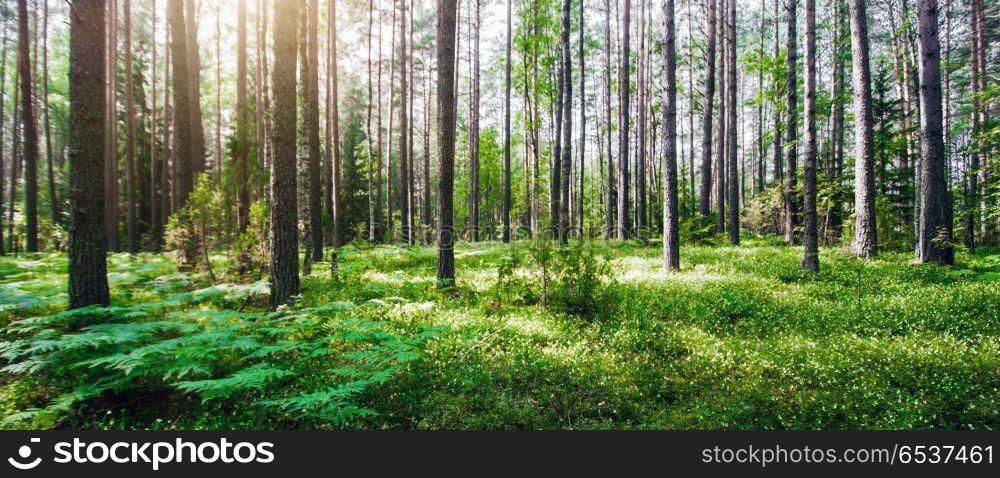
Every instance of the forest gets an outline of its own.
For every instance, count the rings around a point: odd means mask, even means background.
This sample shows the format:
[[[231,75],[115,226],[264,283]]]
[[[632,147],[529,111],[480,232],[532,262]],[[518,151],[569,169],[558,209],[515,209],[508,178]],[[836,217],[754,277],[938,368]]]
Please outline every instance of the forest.
[[[288,429],[1000,429],[1000,63],[998,2],[978,0],[0,0],[0,429],[187,430]]]

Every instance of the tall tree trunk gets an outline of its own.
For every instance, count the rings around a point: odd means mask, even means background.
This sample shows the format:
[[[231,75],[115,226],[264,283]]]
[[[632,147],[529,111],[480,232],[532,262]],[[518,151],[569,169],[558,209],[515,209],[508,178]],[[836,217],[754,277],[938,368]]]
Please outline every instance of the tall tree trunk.
[[[213,172],[213,179],[221,182],[222,176],[222,79],[221,31],[221,15],[216,15],[215,30],[215,48],[216,66],[215,85],[216,89],[215,100],[215,142]]]
[[[966,196],[966,207],[967,213],[964,240],[966,246],[970,251],[974,251],[977,242],[976,238],[979,228],[979,212],[982,202],[980,196],[980,177],[982,145],[980,137],[982,133],[982,127],[980,111],[982,109],[981,100],[982,92],[980,78],[984,76],[983,72],[986,66],[981,63],[980,49],[982,49],[980,41],[982,35],[979,16],[982,12],[982,0],[972,0],[970,11],[970,50],[971,64],[970,75],[972,95],[971,134],[968,179],[968,192]]]
[[[469,223],[470,241],[479,242],[480,224],[480,183],[479,176],[480,164],[479,160],[480,122],[480,63],[479,56],[481,11],[480,0],[473,0],[473,10],[469,16],[469,40],[472,44],[470,51],[471,82],[469,95],[469,167],[470,186],[469,201]]]
[[[70,7],[70,106],[68,135],[70,168],[69,308],[77,308],[92,305],[108,306],[110,301],[107,275],[105,226],[104,221],[104,136],[106,106],[105,63],[105,2],[101,0],[72,0]]]
[[[5,247],[3,225],[4,202],[3,193],[3,188],[5,177],[4,154],[4,134],[6,130],[3,126],[5,120],[6,88],[6,80],[7,48],[8,41],[7,36],[8,26],[7,22],[3,22],[2,41],[2,46],[0,46],[0,256],[5,255]],[[13,208],[13,201],[9,207]]]
[[[411,196],[409,189],[410,182],[409,177],[409,147],[407,139],[408,123],[407,94],[407,41],[406,0],[399,0],[400,6],[400,45],[399,49],[400,71],[400,96],[399,119],[400,123],[399,136],[400,193],[401,225],[402,238],[405,243],[410,245],[414,243],[412,231],[412,218],[410,210]]]
[[[340,247],[343,241],[342,220],[341,191],[342,187],[341,172],[339,108],[338,49],[338,40],[336,0],[328,0],[328,26],[329,30],[327,72],[328,77],[327,110],[329,121],[327,129],[327,160],[325,164],[324,185],[324,206],[333,222],[332,235],[330,242],[334,248]]]
[[[578,217],[578,235],[581,240],[585,240],[585,225],[584,221],[585,199],[586,123],[586,98],[587,94],[586,87],[585,52],[585,1],[581,0],[579,15],[579,57],[580,67],[579,71],[580,91],[580,116],[579,187],[579,199],[577,211]]]
[[[705,91],[703,98],[702,138],[701,151],[701,182],[699,204],[699,213],[703,216],[709,215],[711,211],[712,171],[712,113],[715,88],[715,68],[716,4],[715,0],[706,0],[708,12],[706,22],[707,31],[706,38],[707,43],[705,57],[706,62]]]
[[[630,94],[629,90],[630,50],[630,18],[631,4],[630,0],[624,0],[624,5],[622,31],[622,48],[619,90],[620,97],[619,110],[619,140],[617,211],[618,215],[617,228],[617,239],[622,240],[629,238],[631,233],[629,209],[630,205],[629,146],[629,119],[630,111],[629,104]]]
[[[378,227],[380,216],[380,208],[376,208],[376,201],[381,198],[373,192],[373,183],[378,184],[372,171],[375,167],[375,163],[372,158],[378,156],[373,140],[372,125],[372,112],[374,100],[373,93],[372,54],[371,44],[373,37],[374,9],[374,0],[369,0],[367,44],[367,80],[368,94],[366,124],[367,149],[369,221],[369,242],[376,242],[378,237]]]
[[[134,254],[139,251],[139,234],[137,221],[139,198],[137,193],[138,189],[138,181],[136,158],[136,129],[133,62],[131,0],[124,0],[124,13],[125,73],[126,131],[126,197],[127,219],[127,245],[129,253]]]
[[[854,94],[855,120],[855,170],[855,235],[851,249],[855,255],[862,258],[871,258],[877,254],[877,244],[875,210],[875,200],[872,103],[868,32],[865,0],[849,0],[850,12],[852,56],[852,78]]]
[[[803,269],[815,273],[819,270],[817,199],[817,145],[816,112],[816,23],[815,0],[805,0],[806,18],[806,84],[805,99],[806,121],[806,145],[804,167],[804,247]]]
[[[663,53],[665,90],[663,100],[664,109],[663,118],[664,131],[663,144],[665,182],[663,212],[663,254],[664,266],[668,271],[680,270],[679,240],[677,164],[676,143],[676,98],[677,94],[676,75],[674,0],[664,0],[663,7],[665,30],[663,38]]]
[[[58,198],[55,182],[55,170],[50,117],[49,94],[48,46],[49,16],[48,0],[43,0],[42,66],[43,70],[42,77],[43,101],[47,167],[48,175],[48,187],[51,215],[53,225],[62,224],[61,207]],[[2,124],[2,118],[0,118],[0,124]],[[2,178],[0,178],[0,184],[2,184]],[[2,237],[0,237],[0,243],[2,243]]]
[[[951,199],[946,186],[940,70],[940,47],[938,35],[938,2],[934,0],[919,0],[917,5],[919,45],[919,67],[921,111],[921,157],[922,164],[920,232],[918,260],[923,263],[934,262],[951,265],[954,259],[951,244],[951,227],[948,203]]]
[[[193,189],[193,168],[191,130],[191,103],[187,55],[188,55],[186,24],[184,18],[183,0],[168,0],[168,20],[171,31],[171,42],[174,122],[173,159],[176,175],[174,179],[176,192],[175,208],[179,209],[184,205],[188,196]]]
[[[456,102],[455,97],[455,74],[456,0],[440,0],[437,4],[437,32],[436,39],[438,75],[437,90],[438,114],[439,182],[439,221],[437,281],[439,287],[447,288],[455,285],[453,206]]]
[[[279,0],[275,7],[274,18],[274,63],[272,75],[274,98],[274,125],[272,142],[274,149],[271,177],[272,205],[271,210],[271,289],[270,304],[273,309],[290,302],[299,292],[298,247],[297,174],[297,147],[296,52],[297,24],[301,0]]]
[[[323,260],[324,230],[322,208],[323,182],[320,163],[319,92],[319,41],[318,37],[319,17],[319,0],[308,0],[307,32],[301,32],[307,35],[307,66],[308,75],[306,89],[307,101],[304,107],[308,148],[307,172],[309,177],[308,182],[308,212],[311,246],[312,262],[319,262]]]
[[[236,166],[237,208],[237,233],[241,234],[245,232],[249,222],[249,191],[248,187],[249,179],[248,150],[249,143],[248,132],[249,121],[247,99],[247,9],[246,0],[238,0],[237,15],[237,84],[236,111],[237,115],[236,134],[236,144],[234,153]]]
[[[638,101],[636,109],[637,113],[636,146],[638,150],[636,157],[636,233],[641,237],[647,237],[647,192],[646,188],[647,132],[646,98],[648,94],[646,86],[646,70],[648,66],[648,59],[646,45],[646,0],[639,0],[640,5],[639,30],[639,44],[637,74],[637,91]]]
[[[564,0],[562,10],[561,51],[564,78],[563,82],[564,106],[561,148],[561,178],[559,216],[560,244],[567,244],[570,230],[570,214],[569,210],[571,198],[570,190],[572,157],[572,106],[573,102],[572,87],[572,55],[570,47],[570,30],[571,0]]]
[[[738,245],[740,241],[739,207],[740,203],[741,184],[737,169],[737,77],[737,53],[736,49],[737,25],[736,0],[729,0],[729,17],[727,30],[728,56],[727,66],[728,70],[728,79],[727,83],[729,110],[728,131],[729,131],[727,143],[728,151],[728,225],[727,229],[730,245]]]
[[[25,183],[26,252],[38,252],[38,221],[37,198],[38,194],[37,165],[39,153],[37,123],[34,106],[30,49],[27,0],[18,0],[19,37],[19,61],[22,123],[23,127]]]
[[[780,105],[777,100],[780,90],[775,93],[773,104],[774,112],[774,147],[772,161],[772,168],[774,172],[774,184],[778,186],[781,193],[782,208],[784,208],[784,193],[782,155],[782,138],[783,134],[782,130],[781,113]],[[773,21],[773,42],[774,56],[776,60],[780,57],[780,48],[779,44],[780,34],[779,3],[782,0],[774,0]],[[776,89],[780,88],[780,85],[776,85]]]
[[[504,192],[503,215],[503,242],[508,244],[511,240],[511,211],[512,207],[511,174],[511,80],[512,58],[512,0],[507,0],[507,28],[505,74],[504,122]]]
[[[786,97],[786,157],[785,208],[785,241],[792,244],[798,240],[798,221],[799,209],[798,205],[796,172],[797,168],[797,120],[798,116],[797,75],[796,68],[797,60],[796,5],[798,0],[785,0],[787,20],[786,73],[785,89]]]
[[[119,178],[117,116],[117,67],[118,61],[117,40],[117,8],[118,0],[112,0],[108,5],[106,38],[107,58],[106,88],[107,88],[106,120],[108,124],[105,130],[106,139],[105,146],[105,217],[108,248],[112,251],[120,251],[119,236]]]
[[[717,137],[715,163],[715,176],[716,232],[725,232],[726,227],[726,182],[727,178],[726,157],[728,151],[726,147],[727,135],[726,123],[727,117],[727,79],[728,73],[726,67],[728,60],[726,53],[727,5],[726,0],[718,0],[718,12],[717,21],[719,49],[719,85],[718,92],[719,108],[716,127],[717,131]]]
[[[834,1],[833,7],[835,11],[836,32],[834,41],[835,47],[833,71],[833,118],[832,123],[833,143],[833,164],[829,172],[830,178],[839,186],[843,172],[844,158],[844,127],[845,123],[844,86],[845,79],[843,47],[847,28],[844,7],[840,2]],[[843,199],[839,193],[833,199],[830,221],[834,239],[839,240],[841,235],[842,221]]]
[[[197,20],[198,12],[194,0],[186,0],[185,12],[186,18],[187,54],[189,81],[188,86],[190,90],[189,97],[190,104],[189,108],[191,133],[190,132],[191,144],[192,174],[196,175],[205,171],[205,165],[206,151],[200,88],[201,80],[201,59],[198,38],[198,24]]]
[[[605,109],[607,140],[606,144],[607,168],[606,215],[604,239],[610,239],[615,229],[616,210],[615,175],[612,135],[613,118],[612,113],[612,68],[611,45],[611,30],[610,26],[612,14],[610,6],[610,0],[605,0],[605,43],[604,47],[605,63]]]
[[[160,189],[159,162],[163,159],[158,157],[157,128],[157,44],[156,40],[157,34],[157,0],[152,0],[151,5],[151,47],[151,64],[152,72],[150,77],[151,87],[151,102],[149,138],[150,147],[149,154],[150,185],[149,189],[150,193],[149,248],[155,252],[159,252],[161,214],[163,210],[162,203],[163,194]]]

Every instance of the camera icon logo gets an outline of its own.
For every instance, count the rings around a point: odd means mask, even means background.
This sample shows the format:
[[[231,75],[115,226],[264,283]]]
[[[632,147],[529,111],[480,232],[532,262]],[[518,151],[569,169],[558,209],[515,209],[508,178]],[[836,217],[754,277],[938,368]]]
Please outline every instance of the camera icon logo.
[[[17,469],[24,470],[29,470],[37,466],[42,461],[40,457],[37,457],[32,461],[26,463],[22,463],[13,457],[9,457],[8,462]],[[30,458],[32,453],[31,447],[27,445],[22,445],[18,450],[18,454],[20,458],[26,460]],[[40,443],[40,438],[31,438],[30,443]]]

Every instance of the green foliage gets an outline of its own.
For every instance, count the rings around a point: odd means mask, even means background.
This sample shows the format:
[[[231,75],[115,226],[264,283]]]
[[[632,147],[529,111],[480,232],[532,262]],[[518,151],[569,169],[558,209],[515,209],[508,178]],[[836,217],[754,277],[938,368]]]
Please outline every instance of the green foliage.
[[[7,353],[18,355],[0,375],[0,408],[12,427],[120,428],[321,428],[343,426],[371,428],[470,429],[628,428],[733,429],[929,428],[994,429],[1000,427],[996,390],[1000,388],[1000,255],[983,246],[974,255],[959,247],[954,268],[913,264],[911,251],[881,253],[877,260],[858,261],[835,249],[821,248],[822,269],[816,276],[801,271],[801,248],[780,245],[780,239],[744,236],[740,247],[684,243],[681,272],[664,273],[659,243],[600,241],[558,248],[553,241],[459,244],[456,250],[458,285],[454,294],[440,294],[435,285],[435,248],[350,245],[341,248],[339,282],[319,273],[303,278],[302,309],[271,315],[256,306],[267,293],[266,283],[206,285],[204,273],[176,273],[169,255],[110,255],[113,308],[62,312],[65,259],[58,255],[0,259],[0,322]]]
[[[552,294],[552,305],[563,312],[589,318],[607,318],[613,313],[618,301],[607,283],[613,279],[611,267],[606,257],[600,257],[594,248],[582,242],[578,242],[558,249],[554,263],[555,285]]]
[[[267,281],[243,285],[221,284],[188,291],[191,276],[177,274],[150,278],[137,285],[175,291],[159,295],[158,300],[105,308],[92,307],[14,320],[1,329],[0,356],[6,364],[3,373],[43,391],[6,418],[3,424],[47,428],[67,422],[79,423],[101,418],[89,416],[88,410],[117,407],[138,401],[153,407],[168,402],[196,413],[206,407],[232,406],[236,403],[257,403],[259,410],[251,413],[263,417],[270,414],[305,427],[343,426],[376,412],[359,404],[359,395],[370,387],[384,384],[409,363],[419,358],[422,345],[438,333],[432,328],[410,334],[406,330],[372,318],[371,311],[345,302],[268,314],[239,311],[238,307],[253,296],[267,295]]]

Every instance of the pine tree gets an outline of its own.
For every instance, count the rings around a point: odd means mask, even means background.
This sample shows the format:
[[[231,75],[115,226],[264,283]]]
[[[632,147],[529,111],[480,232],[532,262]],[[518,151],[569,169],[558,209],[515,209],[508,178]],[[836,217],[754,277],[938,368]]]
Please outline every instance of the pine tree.
[[[103,179],[104,171],[105,85],[105,2],[101,0],[72,0],[70,7],[70,72],[69,157],[70,165],[69,308],[76,308],[94,305],[108,306],[110,301],[107,274]]]

